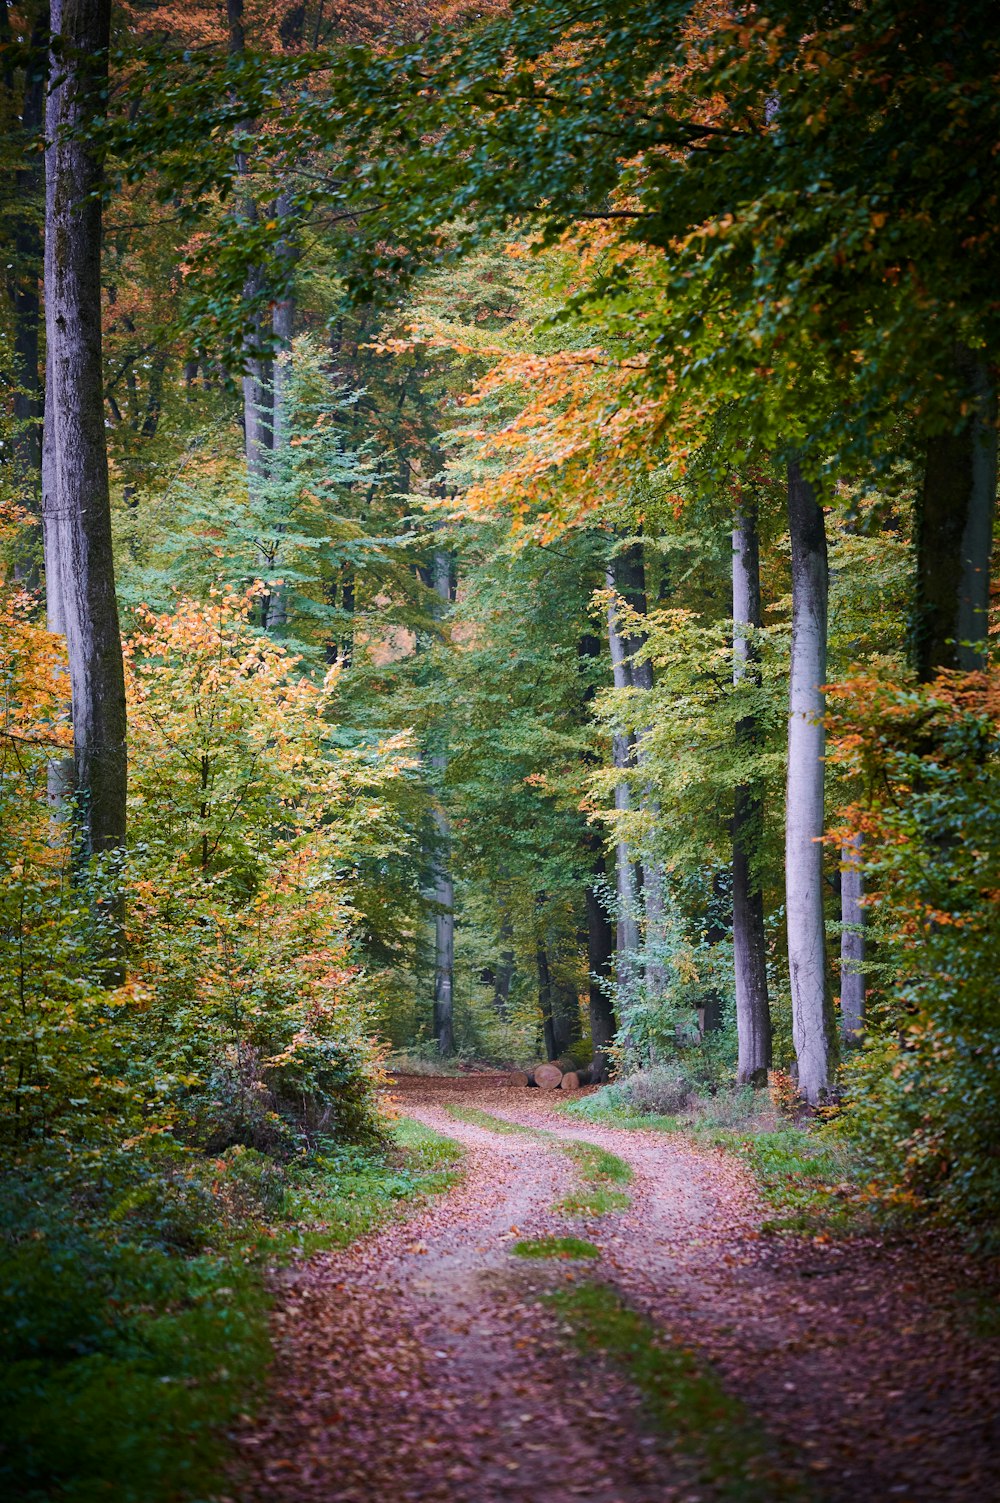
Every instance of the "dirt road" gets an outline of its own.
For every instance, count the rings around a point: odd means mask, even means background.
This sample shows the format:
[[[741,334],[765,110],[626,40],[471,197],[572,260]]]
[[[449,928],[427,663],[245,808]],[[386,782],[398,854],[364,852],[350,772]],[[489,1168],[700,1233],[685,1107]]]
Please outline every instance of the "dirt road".
[[[255,1425],[239,1436],[234,1492],[243,1503],[395,1503],[413,1499],[474,1503],[585,1498],[604,1503],[789,1498],[947,1503],[1000,1496],[999,1363],[962,1303],[963,1266],[947,1248],[924,1242],[915,1250],[873,1241],[830,1242],[760,1236],[763,1209],[743,1168],[720,1152],[698,1150],[676,1135],[588,1126],[566,1117],[545,1093],[506,1089],[499,1077],[400,1080],[399,1110],[462,1142],[467,1155],[463,1184],[426,1210],[345,1252],[319,1257],[282,1275],[275,1314],[277,1357],[270,1398]],[[598,1300],[641,1313],[656,1331],[653,1350],[670,1356],[659,1376],[646,1371],[645,1402],[628,1354],[588,1337],[578,1315],[580,1292],[598,1287]],[[580,1168],[565,1143],[587,1143],[616,1155],[631,1171],[627,1206],[594,1215],[558,1207],[580,1185]],[[514,1254],[519,1241],[567,1235],[587,1240],[600,1257],[529,1260]],[[681,1370],[688,1372],[672,1410],[668,1387]],[[478,1113],[521,1126],[505,1132]]]

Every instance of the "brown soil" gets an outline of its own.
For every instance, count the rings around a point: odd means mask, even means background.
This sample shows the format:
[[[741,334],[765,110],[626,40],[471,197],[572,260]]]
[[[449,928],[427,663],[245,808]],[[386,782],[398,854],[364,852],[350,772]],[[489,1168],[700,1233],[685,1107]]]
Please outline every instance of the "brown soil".
[[[471,1503],[588,1498],[599,1503],[709,1503],[723,1493],[698,1475],[697,1464],[648,1429],[639,1397],[617,1369],[596,1357],[582,1358],[539,1295],[571,1280],[594,1277],[613,1284],[627,1301],[712,1366],[773,1440],[777,1466],[806,1480],[813,1499],[953,1503],[1000,1497],[1000,1356],[976,1331],[971,1314],[978,1271],[942,1243],[926,1237],[909,1246],[869,1239],[840,1242],[761,1236],[763,1208],[743,1168],[730,1158],[661,1133],[593,1127],[567,1119],[549,1096],[483,1077],[410,1077],[397,1083],[399,1109],[462,1143],[467,1152],[463,1185],[422,1212],[342,1253],[321,1256],[281,1274],[274,1317],[276,1354],[270,1397],[261,1415],[238,1436],[232,1491],[244,1503],[394,1503],[413,1499]],[[552,1207],[575,1183],[574,1164],[547,1142],[462,1123],[444,1109],[456,1102],[609,1149],[633,1167],[630,1209],[591,1220],[569,1218]],[[514,1241],[550,1233],[584,1236],[602,1250],[599,1264],[529,1263],[510,1255]],[[738,1474],[724,1485],[725,1497],[740,1498]]]

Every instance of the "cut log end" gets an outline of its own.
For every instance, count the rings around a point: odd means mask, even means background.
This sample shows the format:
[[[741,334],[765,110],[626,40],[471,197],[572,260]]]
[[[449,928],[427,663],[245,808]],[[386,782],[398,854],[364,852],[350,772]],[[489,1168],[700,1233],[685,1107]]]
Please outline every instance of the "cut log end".
[[[540,1089],[553,1090],[559,1088],[563,1078],[563,1071],[557,1063],[546,1063],[537,1066],[534,1072],[535,1083]]]
[[[508,1087],[523,1088],[529,1086],[529,1076],[527,1072],[518,1070],[514,1070],[509,1073],[507,1079]]]
[[[563,1075],[560,1088],[564,1090],[576,1090],[580,1088],[581,1082],[579,1074],[575,1071],[568,1071]]]

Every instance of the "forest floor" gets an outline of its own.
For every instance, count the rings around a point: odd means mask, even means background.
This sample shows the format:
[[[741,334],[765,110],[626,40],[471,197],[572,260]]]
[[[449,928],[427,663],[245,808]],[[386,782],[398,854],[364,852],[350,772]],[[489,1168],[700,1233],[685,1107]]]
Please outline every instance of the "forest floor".
[[[902,1503],[955,1503],[1000,1497],[1000,1365],[992,1306],[973,1265],[941,1239],[762,1235],[765,1210],[746,1168],[732,1157],[674,1134],[590,1125],[567,1117],[553,1097],[484,1076],[401,1078],[395,1091],[399,1111],[459,1141],[467,1151],[463,1183],[428,1208],[342,1252],[323,1254],[276,1275],[275,1360],[267,1401],[238,1434],[229,1497],[244,1503],[402,1503],[407,1500],[496,1503],[590,1499],[600,1503],[713,1503],[719,1500],[898,1500]]]

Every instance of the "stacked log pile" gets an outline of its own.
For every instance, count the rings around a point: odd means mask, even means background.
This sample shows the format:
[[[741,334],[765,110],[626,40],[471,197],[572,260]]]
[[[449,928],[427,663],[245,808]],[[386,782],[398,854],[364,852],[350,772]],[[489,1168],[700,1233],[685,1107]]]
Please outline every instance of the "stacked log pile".
[[[573,1059],[566,1058],[543,1062],[530,1071],[514,1070],[507,1076],[507,1084],[512,1087],[534,1087],[545,1090],[575,1090],[592,1082],[592,1071],[590,1065],[582,1065]]]

